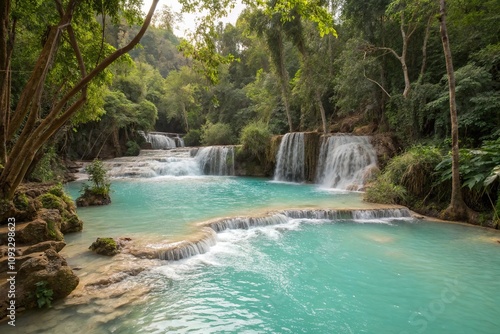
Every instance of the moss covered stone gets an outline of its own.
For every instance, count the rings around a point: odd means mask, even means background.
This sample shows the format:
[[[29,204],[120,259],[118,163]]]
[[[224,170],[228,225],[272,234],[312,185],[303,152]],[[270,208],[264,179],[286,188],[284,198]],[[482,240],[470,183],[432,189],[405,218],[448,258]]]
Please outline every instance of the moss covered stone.
[[[42,207],[48,209],[57,209],[61,212],[65,209],[66,205],[62,199],[55,195],[51,193],[45,193],[38,197],[38,200],[42,203]]]
[[[119,249],[118,245],[114,239],[112,238],[97,238],[95,242],[88,248],[98,254],[103,255],[112,256],[117,254],[120,252]]]

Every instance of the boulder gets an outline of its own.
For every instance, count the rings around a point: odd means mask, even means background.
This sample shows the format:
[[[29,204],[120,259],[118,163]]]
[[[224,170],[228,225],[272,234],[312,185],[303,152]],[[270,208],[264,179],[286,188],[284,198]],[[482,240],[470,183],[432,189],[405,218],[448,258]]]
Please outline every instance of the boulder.
[[[98,239],[94,242],[93,242],[89,249],[96,253],[101,255],[112,256],[118,254],[120,251],[118,244],[113,238],[96,238]]]
[[[44,282],[44,289],[52,291],[52,300],[62,299],[68,295],[75,289],[79,282],[79,278],[75,275],[63,257],[57,253],[55,249],[50,248],[43,252],[30,254],[28,258],[21,264],[17,273],[15,282],[16,290],[16,308],[20,309],[24,308],[28,309],[37,307],[36,293],[39,282]],[[0,303],[0,320],[6,317],[7,313],[8,300],[2,300]],[[0,289],[0,295],[6,296],[9,288],[7,282],[1,282]]]

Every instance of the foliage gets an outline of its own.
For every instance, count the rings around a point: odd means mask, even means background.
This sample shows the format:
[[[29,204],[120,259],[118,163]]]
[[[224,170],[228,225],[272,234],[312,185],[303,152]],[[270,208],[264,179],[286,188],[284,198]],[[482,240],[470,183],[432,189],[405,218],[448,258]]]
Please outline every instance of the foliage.
[[[184,142],[186,146],[199,146],[201,143],[201,139],[202,131],[199,129],[192,129],[187,132],[187,133],[183,138]]]
[[[42,308],[45,307],[49,308],[51,307],[51,303],[53,299],[53,290],[48,287],[48,282],[44,281],[40,281],[36,283],[35,284],[36,287],[35,292],[35,297],[37,302],[38,308]]]
[[[438,148],[431,146],[414,146],[404,153],[390,160],[382,173],[375,182],[372,189],[368,190],[368,198],[375,199],[378,195],[384,203],[395,203],[409,205],[413,203],[417,198],[424,198],[430,195],[435,196],[434,199],[438,199],[442,190],[434,188],[435,182],[434,170],[436,165],[441,161],[442,156]]]
[[[460,174],[462,181],[462,186],[471,189],[483,189],[491,185],[496,181],[500,180],[500,138],[494,141],[485,141],[479,150],[463,149],[460,150]],[[447,155],[435,168],[440,177],[438,182],[445,182],[451,179],[451,156]]]
[[[243,146],[243,150],[250,153],[252,157],[258,158],[262,163],[264,159],[265,161],[265,156],[267,149],[270,144],[271,138],[271,134],[266,124],[261,122],[253,122],[244,127],[241,133],[240,142]]]
[[[101,160],[95,159],[88,165],[85,168],[86,173],[89,175],[90,186],[87,184],[83,187],[82,192],[84,194],[88,192],[97,195],[103,195],[101,196],[109,195],[110,189],[111,184],[107,176],[107,171],[104,166],[103,162]]]
[[[125,153],[126,156],[138,156],[140,153],[140,146],[134,141],[129,141],[126,143],[127,149]]]
[[[43,155],[41,159],[37,163],[35,168],[29,176],[30,180],[35,180],[39,182],[46,182],[54,180],[56,177],[55,169],[54,167],[56,164],[57,155],[54,147],[50,146]]]
[[[229,124],[221,123],[211,124],[213,123],[207,123],[202,127],[201,141],[203,145],[211,146],[214,145],[229,145],[235,143],[235,139],[233,131]]]
[[[370,202],[388,204],[403,204],[407,203],[407,193],[406,189],[402,186],[393,184],[382,178],[378,178],[374,184],[370,186],[364,194],[364,200]]]

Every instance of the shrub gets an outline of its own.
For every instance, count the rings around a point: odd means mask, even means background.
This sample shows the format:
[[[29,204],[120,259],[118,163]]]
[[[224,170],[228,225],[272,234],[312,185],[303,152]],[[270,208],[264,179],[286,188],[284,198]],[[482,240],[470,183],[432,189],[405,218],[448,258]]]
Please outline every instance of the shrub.
[[[420,197],[427,195],[431,190],[435,182],[436,177],[434,172],[435,168],[441,160],[442,156],[438,148],[431,146],[416,146],[411,148],[406,152],[401,155],[397,156],[390,161],[386,167],[381,177],[386,181],[392,184],[402,186],[407,190],[409,195]]]
[[[97,195],[101,195],[104,196],[109,195],[111,185],[107,176],[107,171],[104,166],[102,161],[97,159],[85,167],[85,171],[88,173],[91,184],[90,187],[87,183],[82,190],[83,194],[90,193]]]
[[[364,195],[364,200],[370,202],[388,204],[403,204],[407,202],[407,192],[404,187],[399,185],[395,185],[379,177],[372,186],[368,188]]]
[[[51,303],[53,298],[53,290],[47,287],[48,282],[44,281],[40,281],[40,282],[35,283],[36,288],[35,293],[35,297],[37,301],[38,307],[41,308],[45,306],[49,308],[51,307]]]
[[[183,138],[185,146],[197,146],[201,145],[201,130],[197,129],[192,129],[187,132],[187,133]]]
[[[254,157],[262,160],[266,152],[267,148],[270,144],[271,134],[266,124],[259,122],[255,122],[249,124],[244,127],[241,133],[240,141],[243,146],[243,150],[249,153]]]
[[[203,126],[201,137],[201,141],[203,145],[227,145],[234,144],[234,137],[233,132],[229,124],[222,123],[218,123],[214,124],[208,123]]]
[[[365,197],[366,201],[391,204],[398,204],[414,206],[418,201],[419,205],[424,205],[425,199],[429,194],[439,197],[441,192],[446,192],[446,189],[439,188],[435,189],[436,180],[435,167],[441,160],[441,154],[438,148],[431,146],[416,146],[411,148],[406,152],[390,160],[382,173],[377,178],[370,188],[366,192]]]
[[[138,156],[140,153],[140,148],[139,144],[134,141],[129,141],[126,143],[127,149],[125,153],[126,156]]]

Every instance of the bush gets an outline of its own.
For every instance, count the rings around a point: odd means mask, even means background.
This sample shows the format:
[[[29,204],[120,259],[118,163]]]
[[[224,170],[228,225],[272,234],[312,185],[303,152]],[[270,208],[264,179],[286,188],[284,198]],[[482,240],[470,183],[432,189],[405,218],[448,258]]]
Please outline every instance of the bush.
[[[139,144],[134,141],[128,141],[126,144],[127,149],[125,153],[126,156],[138,156],[140,153],[140,148]]]
[[[185,146],[197,146],[201,145],[201,130],[199,129],[192,129],[187,132],[187,133],[183,138]]]
[[[369,188],[368,188],[364,195],[364,200],[370,202],[388,204],[405,204],[407,201],[407,193],[404,187],[399,185],[395,185],[383,179],[379,179]]]
[[[413,206],[417,203],[424,205],[425,200],[429,194],[435,196],[434,200],[438,200],[442,194],[447,191],[445,187],[435,189],[437,176],[434,172],[436,166],[441,161],[442,156],[438,148],[431,146],[416,146],[411,148],[406,152],[390,160],[382,173],[368,190],[365,195],[366,200],[372,202]]]
[[[45,306],[49,308],[51,307],[51,303],[53,299],[53,290],[47,287],[48,283],[45,281],[41,281],[36,283],[35,284],[36,288],[35,293],[35,297],[37,301],[38,307],[41,308]]]
[[[234,144],[235,141],[232,129],[231,129],[230,125],[223,123],[218,123],[214,124],[208,123],[203,126],[201,137],[201,141],[203,145],[211,146],[212,145],[227,145]]]
[[[427,195],[431,190],[436,181],[436,177],[434,171],[436,166],[440,163],[442,156],[439,149],[433,146],[416,146],[411,148],[406,152],[401,155],[397,156],[390,161],[386,167],[381,177],[386,181],[395,185],[401,185],[408,191],[409,195],[420,197]]]
[[[271,134],[266,124],[259,122],[251,123],[244,127],[241,133],[240,141],[243,146],[243,150],[247,152],[252,156],[260,160],[264,158],[267,148],[270,144]]]
[[[84,194],[89,192],[95,195],[100,195],[104,196],[109,195],[111,185],[107,176],[107,171],[104,166],[102,161],[97,159],[85,167],[85,171],[89,174],[90,187],[87,183],[83,188],[83,192]]]

